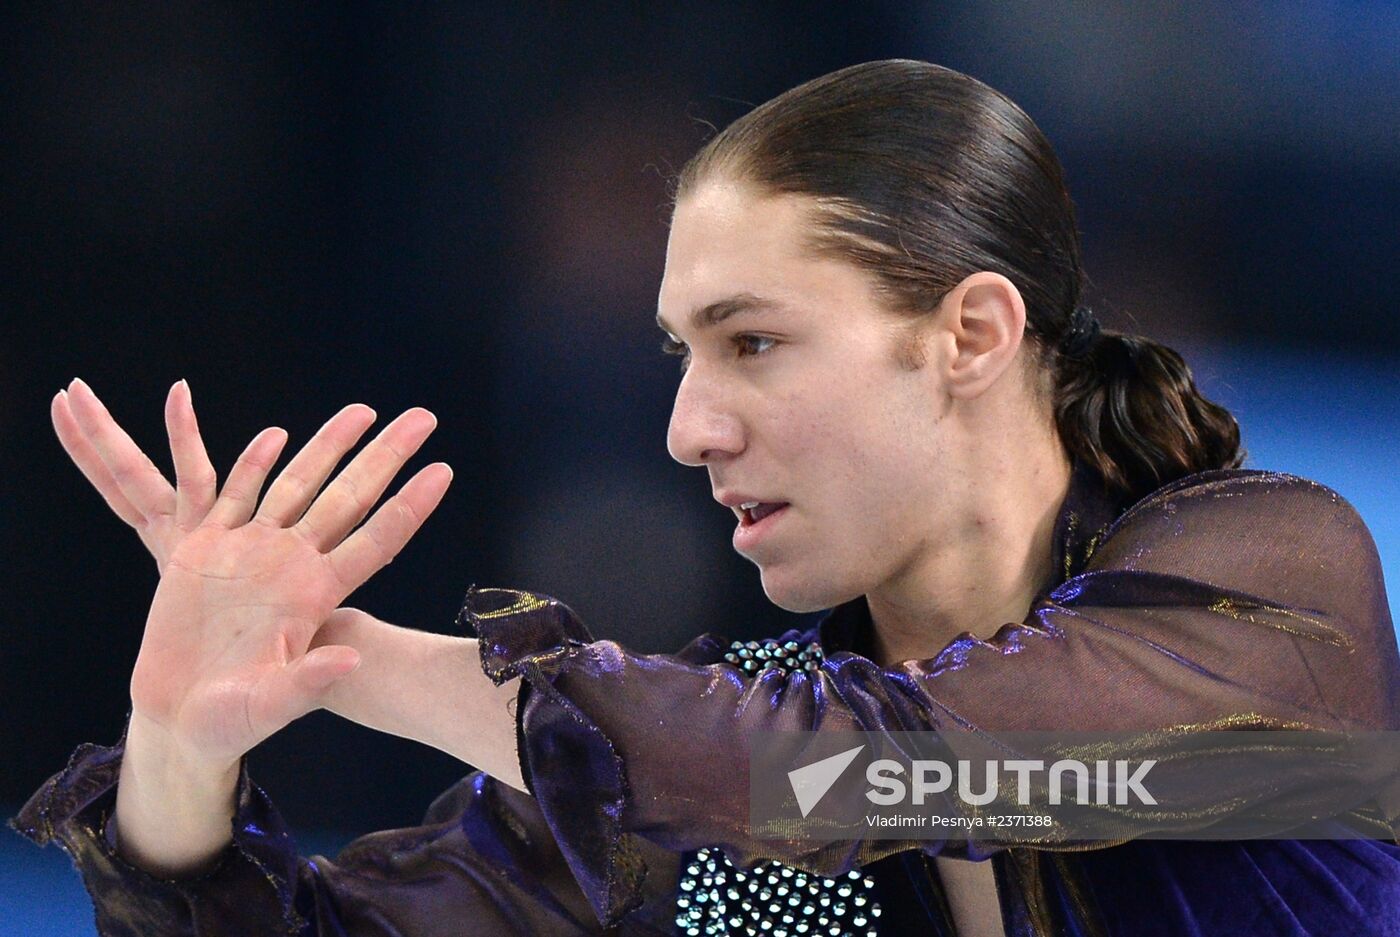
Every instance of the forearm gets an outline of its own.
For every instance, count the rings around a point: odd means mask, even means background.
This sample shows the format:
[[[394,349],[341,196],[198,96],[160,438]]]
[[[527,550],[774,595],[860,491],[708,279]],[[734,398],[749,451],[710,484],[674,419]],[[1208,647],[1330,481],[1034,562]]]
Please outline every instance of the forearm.
[[[364,614],[335,617],[322,626],[312,644],[347,644],[361,652],[361,666],[333,686],[324,708],[364,726],[428,744],[484,771],[518,790],[525,791],[517,754],[514,707],[519,688],[518,678],[496,687],[482,671],[476,640],[402,628]]]
[[[207,765],[180,752],[160,728],[133,712],[128,728],[118,785],[114,821],[118,851],[127,861],[161,878],[177,878],[202,872],[232,842],[231,821],[234,811],[239,766],[236,762],[230,766]]]

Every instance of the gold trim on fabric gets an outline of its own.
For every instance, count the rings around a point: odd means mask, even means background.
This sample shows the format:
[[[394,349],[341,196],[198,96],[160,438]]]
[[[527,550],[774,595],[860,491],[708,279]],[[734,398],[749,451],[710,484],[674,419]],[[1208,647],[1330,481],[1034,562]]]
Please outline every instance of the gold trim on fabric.
[[[1341,647],[1352,647],[1353,643],[1348,635],[1316,618],[1285,607],[1261,603],[1244,603],[1229,597],[1222,596],[1208,606],[1210,611],[1227,616],[1239,621],[1266,626],[1297,636],[1321,641]],[[1317,631],[1290,627],[1284,623],[1268,620],[1249,614],[1250,610],[1262,610],[1298,620],[1314,627]]]
[[[550,602],[530,593],[513,590],[497,589],[483,589],[478,591],[482,593],[493,592],[513,592],[517,595],[515,601],[509,606],[497,610],[477,613],[477,617],[484,620],[506,617],[512,615],[535,611],[549,606]]]

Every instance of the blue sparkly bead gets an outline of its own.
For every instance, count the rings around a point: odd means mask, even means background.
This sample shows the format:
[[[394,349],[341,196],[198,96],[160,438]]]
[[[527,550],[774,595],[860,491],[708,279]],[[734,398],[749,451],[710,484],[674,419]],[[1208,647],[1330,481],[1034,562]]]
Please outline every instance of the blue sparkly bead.
[[[812,642],[804,648],[795,641],[780,642],[773,639],[766,639],[761,642],[732,640],[729,649],[723,656],[724,661],[739,667],[746,675],[755,676],[771,670],[779,670],[785,673],[810,672],[818,669],[822,659],[819,644]]]
[[[826,937],[879,937],[874,930],[856,931],[880,915],[879,905],[868,898],[874,880],[855,870],[838,880],[810,875],[777,862],[763,863],[747,871],[734,867],[720,849],[708,848],[696,851],[692,860],[686,864],[677,904],[676,924],[684,934],[695,928],[704,934],[722,937],[756,934],[822,934]],[[696,883],[709,880],[734,882],[721,892],[719,888],[696,891]],[[832,899],[843,891],[847,891],[858,910],[850,914],[846,901]],[[744,888],[757,902],[744,899]],[[684,896],[693,892],[694,903]]]
[[[847,920],[846,897],[859,909],[850,918],[861,917],[857,927],[880,915],[880,906],[869,897],[874,881],[855,870],[838,879],[814,876],[776,862],[762,863],[748,870],[735,868],[717,846],[697,850],[686,863],[678,887],[676,924],[683,933],[722,937],[762,934],[769,935],[822,934],[826,937],[857,937]],[[818,670],[822,659],[820,645],[814,641],[802,648],[796,641],[780,642],[770,639],[761,642],[732,641],[724,659],[750,675],[776,670],[785,672]],[[862,937],[877,937],[875,929],[861,932]]]

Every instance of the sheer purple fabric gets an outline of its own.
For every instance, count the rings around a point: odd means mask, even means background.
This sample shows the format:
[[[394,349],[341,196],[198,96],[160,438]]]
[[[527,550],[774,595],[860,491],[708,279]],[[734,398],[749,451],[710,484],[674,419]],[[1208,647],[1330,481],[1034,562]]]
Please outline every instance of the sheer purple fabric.
[[[94,903],[98,932],[106,937],[298,935],[302,937],[447,937],[451,935],[655,935],[672,933],[672,895],[655,895],[648,912],[632,916],[624,926],[603,931],[532,799],[478,770],[437,796],[418,827],[374,832],[356,839],[333,858],[300,856],[295,840],[265,792],[248,777],[246,757],[241,767],[231,845],[207,874],[177,879],[157,878],[121,859],[109,832],[125,736],[114,746],[80,745],[65,769],[47,780],[9,824],[40,846],[55,841],[70,855]],[[663,882],[680,857],[651,848],[645,854]]]
[[[836,609],[814,629],[781,637],[820,641],[826,657],[818,671],[746,675],[722,659],[728,640],[707,633],[673,655],[639,655],[593,636],[565,606],[550,598],[511,590],[471,589],[459,623],[481,639],[482,666],[494,680],[523,677],[519,713],[520,764],[533,798],[475,772],[437,798],[420,827],[368,834],[334,858],[301,857],[271,803],[241,770],[234,842],[215,871],[198,879],[162,882],[120,861],[103,835],[114,801],[121,747],[85,746],[31,798],[11,824],[38,843],[58,840],[72,856],[92,895],[103,934],[253,934],[372,935],[674,933],[676,874],[687,851],[716,844],[740,867],[771,859],[826,876],[858,867],[874,871],[887,909],[879,933],[954,933],[930,855],[943,854],[993,862],[1008,934],[1400,933],[1400,797],[1380,798],[1375,809],[1391,840],[1204,842],[1139,841],[1069,852],[952,840],[814,842],[757,840],[748,834],[747,736],[759,729],[1151,730],[1170,726],[1400,730],[1400,661],[1374,542],[1350,504],[1322,485],[1288,475],[1250,470],[1209,471],[1169,484],[1125,511],[1081,465],[1056,523],[1054,574],[1025,618],[984,641],[965,634],[931,658],[882,669],[868,658],[870,621],[862,599]]]
[[[1057,584],[1049,583],[1023,623],[1006,625],[985,642],[965,633],[932,658],[883,669],[856,652],[868,645],[869,618],[863,599],[839,607],[817,629],[827,659],[818,671],[743,677],[720,660],[723,644],[706,635],[677,655],[635,655],[611,641],[593,641],[567,608],[549,599],[508,590],[472,591],[462,617],[481,635],[486,670],[501,680],[520,673],[529,685],[521,711],[522,769],[567,858],[602,919],[614,919],[636,905],[645,870],[635,849],[642,840],[680,851],[717,843],[738,867],[772,859],[830,876],[907,849],[984,859],[999,847],[984,842],[868,840],[837,842],[755,840],[748,832],[747,736],[756,730],[899,729],[1137,731],[1170,727],[1227,728],[1400,729],[1400,661],[1374,542],[1346,500],[1321,485],[1294,476],[1251,470],[1208,471],[1167,485],[1121,514],[1096,477],[1078,466],[1055,533]],[[1300,793],[1329,779],[1311,775],[1281,779]],[[1400,808],[1393,790],[1381,809],[1393,835]],[[1042,863],[1017,854],[1015,869],[1038,880]],[[1386,872],[1390,893],[1400,898],[1400,867]],[[1067,881],[1065,887],[1085,892],[1088,883]]]

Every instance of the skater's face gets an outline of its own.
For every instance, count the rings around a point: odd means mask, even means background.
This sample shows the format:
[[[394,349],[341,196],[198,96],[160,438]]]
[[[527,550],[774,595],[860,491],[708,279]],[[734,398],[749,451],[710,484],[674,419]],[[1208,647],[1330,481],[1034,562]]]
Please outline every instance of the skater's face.
[[[668,434],[668,449],[675,460],[707,469],[714,496],[735,513],[734,548],[759,567],[766,595],[783,609],[812,612],[887,585],[946,542],[955,513],[958,485],[948,483],[949,449],[958,441],[943,420],[952,402],[942,362],[957,349],[937,336],[913,353],[923,367],[910,364],[911,320],[892,313],[879,302],[871,276],[847,261],[815,256],[802,242],[813,231],[806,196],[764,196],[741,184],[708,180],[680,200],[672,220],[657,319],[674,351],[685,355]],[[780,508],[759,520],[738,505],[755,501]],[[938,312],[925,318],[935,328]]]

